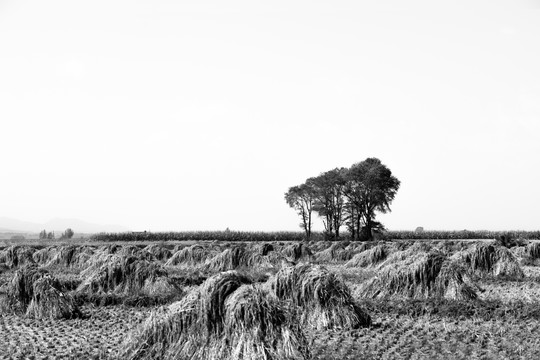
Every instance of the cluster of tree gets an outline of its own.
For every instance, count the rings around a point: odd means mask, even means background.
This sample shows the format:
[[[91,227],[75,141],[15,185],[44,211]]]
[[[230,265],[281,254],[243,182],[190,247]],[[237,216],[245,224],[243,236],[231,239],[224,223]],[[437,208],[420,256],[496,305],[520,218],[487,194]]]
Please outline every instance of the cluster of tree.
[[[291,187],[285,194],[285,199],[289,206],[297,211],[302,221],[300,225],[304,230],[307,239],[311,238],[312,220],[312,215],[314,211],[322,220],[327,237],[339,238],[341,227],[345,225],[353,240],[372,240],[372,231],[383,229],[383,225],[375,220],[376,212],[386,213],[390,210],[390,206],[400,186],[400,182],[384,164],[377,158],[368,158],[361,162],[354,164],[349,168],[337,168],[308,179],[303,184]]]
[[[52,232],[47,232],[46,230],[42,230],[39,234],[39,239],[48,239],[50,240],[55,239],[55,235],[54,231]],[[60,238],[61,239],[70,239],[74,236],[74,231],[70,228],[68,228],[62,234]]]

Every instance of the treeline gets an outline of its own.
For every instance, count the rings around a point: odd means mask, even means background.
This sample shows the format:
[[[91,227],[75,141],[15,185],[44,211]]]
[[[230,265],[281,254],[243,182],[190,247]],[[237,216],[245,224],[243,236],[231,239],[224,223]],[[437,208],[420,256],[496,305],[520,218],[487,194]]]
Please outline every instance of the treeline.
[[[161,241],[210,241],[214,240],[221,241],[244,241],[248,242],[253,241],[269,242],[278,241],[298,241],[303,240],[304,236],[301,232],[256,232],[234,231],[188,231],[184,232],[136,232],[114,233],[103,233],[92,235],[90,239],[94,241]]]
[[[303,184],[291,187],[285,194],[285,200],[290,207],[296,210],[301,220],[300,226],[304,231],[306,239],[311,239],[312,235],[313,213],[315,213],[322,219],[325,237],[329,239],[340,239],[340,229],[344,225],[352,240],[368,240],[373,239],[374,231],[384,231],[384,226],[375,219],[377,212],[384,213],[390,211],[390,206],[400,186],[400,182],[384,164],[378,158],[368,158],[361,162],[354,164],[349,168],[337,168],[320,174],[319,176],[308,178]]]
[[[39,239],[42,240],[49,239],[47,240],[52,240],[56,239],[56,237],[54,231],[51,232],[47,232],[44,228],[39,234]],[[67,239],[71,239],[74,235],[74,231],[70,228],[68,228],[61,234],[60,239],[62,240]]]
[[[277,242],[300,241],[305,239],[305,233],[301,232],[253,232],[231,231],[191,231],[187,232],[148,232],[136,233],[132,232],[120,233],[103,233],[92,235],[90,240],[104,242],[171,241],[213,241],[211,240],[236,242],[234,241],[247,242],[255,241],[262,242]],[[509,236],[514,239],[536,240],[540,240],[540,231],[471,231],[465,230],[463,231],[424,231],[420,232],[412,231],[383,231],[378,234],[379,240],[445,240],[476,239],[493,240],[503,236]],[[325,239],[325,232],[312,232],[311,241],[321,241]],[[340,234],[340,239],[345,240],[351,240],[351,234],[347,232]]]

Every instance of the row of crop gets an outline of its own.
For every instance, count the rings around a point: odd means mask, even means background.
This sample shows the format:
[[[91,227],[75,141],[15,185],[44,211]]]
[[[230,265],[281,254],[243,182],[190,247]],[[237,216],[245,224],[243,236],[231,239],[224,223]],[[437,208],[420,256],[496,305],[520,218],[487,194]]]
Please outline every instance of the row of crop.
[[[304,233],[300,232],[255,232],[233,231],[187,231],[183,232],[135,232],[113,233],[102,233],[93,235],[90,240],[97,241],[122,242],[123,241],[204,241],[213,240],[222,241],[271,242],[276,241],[280,242],[285,241],[300,241],[305,239]],[[388,231],[381,234],[379,238],[387,240],[425,240],[434,239],[438,240],[479,239],[495,239],[505,236],[506,238],[532,240],[540,240],[540,231],[428,231],[418,232],[412,231]],[[311,239],[316,241],[330,239],[323,233],[313,233]],[[345,233],[339,239],[348,240],[349,236]]]
[[[304,239],[304,234],[300,232],[254,232],[232,231],[188,231],[184,232],[136,232],[114,233],[102,233],[93,235],[90,240],[99,241],[108,241],[112,242],[121,241],[205,241],[209,240],[228,241],[251,241],[260,242],[287,241],[300,241]]]
[[[540,231],[490,231],[486,230],[474,231],[464,230],[462,231],[423,231],[419,232],[413,231],[389,231],[384,233],[383,236],[388,239],[397,240],[416,240],[439,239],[443,240],[446,239],[454,240],[461,239],[497,239],[503,236],[507,238],[515,239],[536,240],[540,240]]]

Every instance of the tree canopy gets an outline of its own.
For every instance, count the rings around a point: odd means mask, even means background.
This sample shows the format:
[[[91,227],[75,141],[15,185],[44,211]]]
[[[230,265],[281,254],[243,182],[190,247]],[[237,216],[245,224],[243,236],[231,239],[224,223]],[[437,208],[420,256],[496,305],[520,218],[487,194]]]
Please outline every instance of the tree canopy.
[[[337,168],[320,174],[319,176],[308,178],[304,184],[291,187],[285,195],[285,199],[290,207],[294,208],[302,219],[301,227],[305,230],[307,240],[311,235],[311,215],[314,210],[322,220],[325,232],[328,237],[340,238],[340,228],[345,225],[353,239],[367,240],[372,238],[372,230],[377,229],[382,229],[383,225],[375,220],[376,212],[385,213],[391,211],[390,206],[400,186],[400,182],[384,164],[378,158],[368,158],[361,162],[353,164],[350,168]]]

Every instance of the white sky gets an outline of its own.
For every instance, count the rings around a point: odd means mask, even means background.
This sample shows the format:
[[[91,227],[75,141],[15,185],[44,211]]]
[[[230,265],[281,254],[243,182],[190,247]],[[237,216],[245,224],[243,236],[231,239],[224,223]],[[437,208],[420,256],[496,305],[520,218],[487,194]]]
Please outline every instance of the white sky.
[[[54,217],[78,218],[99,223],[116,223],[137,230],[204,230],[208,229],[263,230],[298,230],[299,219],[283,200],[285,190],[333,167],[349,166],[368,157],[379,157],[403,183],[389,214],[379,218],[391,229],[513,229],[538,230],[540,194],[540,2],[532,1],[338,1],[144,1],[0,0],[0,215],[40,223]]]

